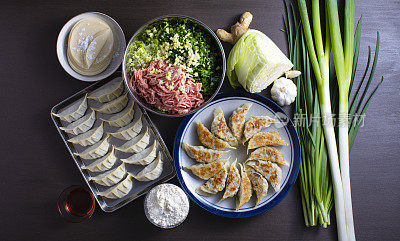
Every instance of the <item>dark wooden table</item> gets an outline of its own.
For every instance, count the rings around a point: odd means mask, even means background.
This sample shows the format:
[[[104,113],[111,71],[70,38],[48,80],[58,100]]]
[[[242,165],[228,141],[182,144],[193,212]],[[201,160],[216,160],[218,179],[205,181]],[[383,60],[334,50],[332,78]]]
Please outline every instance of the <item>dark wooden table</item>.
[[[49,113],[52,106],[90,84],[73,79],[63,70],[58,62],[55,49],[57,36],[64,23],[77,14],[88,11],[99,11],[110,15],[122,26],[128,40],[142,24],[157,16],[173,13],[188,15],[201,20],[213,29],[230,26],[243,11],[250,11],[255,15],[251,27],[262,31],[271,37],[282,49],[286,50],[284,34],[278,30],[282,27],[283,1],[264,0],[242,1],[166,1],[158,0],[136,1],[42,1],[34,2],[14,1],[2,2],[0,10],[0,68],[1,86],[0,90],[1,110],[0,115],[1,147],[0,190],[0,240],[127,240],[131,239],[202,240],[228,239],[233,240],[253,239],[284,240],[333,240],[337,238],[334,217],[329,228],[305,228],[300,203],[298,182],[281,203],[267,213],[252,218],[237,220],[224,218],[211,214],[192,203],[191,210],[186,222],[174,230],[163,231],[150,224],[144,216],[142,198],[113,213],[106,213],[97,208],[91,220],[81,224],[68,223],[59,216],[56,204],[57,197],[64,187],[74,184],[86,185],[67,151],[51,121]],[[400,149],[399,139],[400,135],[399,112],[400,96],[400,52],[399,48],[400,32],[400,2],[396,0],[387,1],[379,0],[360,1],[356,2],[356,16],[364,15],[360,65],[365,66],[368,45],[374,45],[377,29],[381,34],[381,50],[376,76],[385,75],[385,81],[368,110],[365,125],[360,130],[351,154],[351,176],[356,233],[359,240],[400,240],[400,167],[399,163]],[[151,115],[171,151],[173,140],[181,119],[166,119]],[[223,90],[231,89],[226,79]],[[225,52],[229,54],[230,46],[225,45]],[[177,183],[176,177],[172,182]]]

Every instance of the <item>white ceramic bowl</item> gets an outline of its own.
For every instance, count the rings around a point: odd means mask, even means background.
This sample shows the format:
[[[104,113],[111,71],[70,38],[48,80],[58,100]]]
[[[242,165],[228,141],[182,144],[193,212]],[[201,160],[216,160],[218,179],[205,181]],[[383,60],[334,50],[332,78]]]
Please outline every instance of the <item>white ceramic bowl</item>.
[[[100,80],[105,78],[109,76],[117,70],[122,62],[126,46],[126,40],[123,31],[119,25],[115,20],[108,16],[102,13],[96,12],[87,12],[78,15],[73,18],[66,23],[61,30],[58,37],[56,46],[57,54],[60,63],[66,72],[75,78],[83,81],[92,82]],[[101,19],[107,23],[110,27],[114,35],[115,51],[114,55],[108,67],[102,72],[96,75],[90,76],[81,75],[73,70],[69,64],[67,56],[67,52],[68,40],[70,31],[75,24],[80,20],[89,17],[97,17]]]

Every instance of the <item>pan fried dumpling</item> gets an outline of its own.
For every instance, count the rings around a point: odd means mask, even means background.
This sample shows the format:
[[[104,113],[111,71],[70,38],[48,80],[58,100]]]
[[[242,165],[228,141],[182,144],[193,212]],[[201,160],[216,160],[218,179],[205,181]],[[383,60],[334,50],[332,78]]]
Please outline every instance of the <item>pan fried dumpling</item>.
[[[249,150],[264,146],[272,145],[273,146],[286,146],[288,145],[280,136],[278,132],[274,131],[267,131],[263,132],[260,132],[254,135],[249,141],[247,150]]]
[[[100,118],[104,121],[110,125],[116,127],[123,127],[129,124],[132,120],[134,116],[134,102],[132,101],[124,110],[118,113],[113,115],[108,118]]]
[[[129,164],[143,165],[147,165],[152,162],[153,162],[156,157],[158,142],[155,140],[154,139],[153,145],[136,154],[134,154],[126,159],[121,159],[122,162]]]
[[[263,198],[267,196],[268,188],[268,182],[263,176],[252,169],[253,168],[248,167],[246,170],[249,178],[251,182],[252,187],[255,193],[256,193],[257,199],[255,206],[259,205]]]
[[[227,142],[231,145],[233,146],[237,146],[238,145],[238,141],[233,135],[228,127],[222,110],[219,106],[214,112],[214,117],[213,121],[211,125],[211,132],[217,137]]]
[[[242,164],[240,162],[239,164],[241,176],[241,179],[240,186],[236,202],[236,210],[239,210],[240,208],[241,207],[251,199],[252,193],[252,189],[251,182]]]
[[[122,180],[125,176],[127,172],[126,171],[125,165],[123,162],[122,164],[114,169],[110,170],[106,172],[93,177],[89,177],[89,181],[94,181],[94,182],[103,186],[110,186],[114,185]]]
[[[267,147],[269,146],[265,147],[262,147],[257,149],[251,153],[247,160],[247,161],[254,160],[262,160],[274,162],[284,166],[289,166],[289,165],[284,159],[284,155],[277,149],[273,147]]]
[[[112,101],[105,103],[99,107],[98,108],[92,107],[92,109],[96,111],[104,114],[113,114],[121,111],[121,110],[125,108],[129,100],[128,96],[128,92],[125,93],[125,94]]]
[[[82,166],[82,169],[91,171],[92,172],[101,172],[109,170],[115,163],[117,159],[117,158],[115,155],[115,150],[114,145],[111,150],[103,157],[93,161],[91,164],[84,166]]]
[[[243,142],[244,142],[248,140],[254,135],[259,132],[263,129],[270,126],[271,124],[275,122],[274,119],[271,118],[267,116],[253,116],[249,118],[249,119],[245,124],[243,136]]]
[[[125,126],[118,129],[117,131],[109,133],[112,136],[119,139],[124,140],[130,140],[137,136],[140,132],[142,128],[143,124],[142,123],[142,115],[140,115],[138,119],[133,121],[129,124]]]
[[[182,143],[183,148],[186,152],[188,156],[195,159],[196,161],[201,162],[207,163],[212,162],[219,159],[229,151],[222,151],[210,149],[206,148],[202,146],[193,146],[189,145],[186,143]]]
[[[212,149],[223,150],[228,148],[232,148],[235,149],[226,142],[220,139],[215,136],[199,121],[197,127],[197,131],[199,138],[200,142],[204,145]]]
[[[53,114],[54,116],[59,117],[62,121],[71,122],[75,121],[82,117],[85,113],[87,109],[88,105],[87,104],[87,94],[82,98],[78,100],[69,106],[65,109],[59,112],[60,113]]]
[[[214,176],[207,181],[201,186],[196,189],[196,192],[201,195],[204,196],[212,195],[217,193],[223,190],[225,186],[228,173],[228,171],[229,161],[225,162],[223,168]]]
[[[219,160],[206,164],[199,164],[186,167],[185,168],[192,171],[193,174],[200,178],[204,180],[207,180],[216,175],[219,171],[223,169],[227,160]]]
[[[245,121],[246,116],[249,110],[252,105],[251,103],[246,103],[236,109],[231,116],[229,120],[229,125],[231,129],[232,133],[237,140],[242,141],[242,137]]]
[[[128,153],[138,153],[144,150],[148,145],[150,141],[150,137],[149,130],[147,127],[146,131],[132,139],[128,141],[121,146],[120,147],[116,147],[117,150]]]
[[[280,167],[276,164],[269,161],[250,161],[245,164],[251,167],[256,171],[263,175],[271,184],[275,191],[279,191],[281,185],[280,183],[282,176],[282,171]]]
[[[78,144],[82,146],[85,146],[92,145],[99,141],[102,137],[104,132],[103,123],[103,121],[98,127],[81,134],[72,138],[68,139],[68,142],[70,142],[74,144]]]
[[[148,165],[141,171],[136,175],[133,176],[136,180],[145,182],[147,181],[151,181],[157,179],[162,173],[163,169],[163,165],[162,156],[161,152],[158,152],[158,155],[156,159]]]
[[[102,157],[107,153],[110,146],[109,140],[109,136],[108,135],[95,144],[89,147],[82,152],[80,153],[73,153],[83,159],[90,160]]]
[[[128,174],[126,178],[121,182],[113,187],[111,187],[108,189],[104,191],[97,194],[97,195],[107,197],[105,198],[114,199],[122,198],[128,194],[132,188],[133,184],[133,181],[131,175]]]
[[[93,127],[94,124],[96,119],[96,116],[94,111],[91,111],[76,121],[72,123],[65,127],[60,127],[60,129],[70,134],[78,135],[79,134],[84,133]]]
[[[226,186],[225,191],[221,200],[221,201],[227,198],[229,198],[235,196],[239,189],[241,180],[239,171],[236,167],[236,159],[230,166],[226,183]]]
[[[91,93],[88,97],[88,99],[92,99],[102,103],[109,102],[119,97],[122,93],[124,89],[124,82],[123,82],[121,77],[117,77],[111,81],[101,87],[101,88],[97,89]]]

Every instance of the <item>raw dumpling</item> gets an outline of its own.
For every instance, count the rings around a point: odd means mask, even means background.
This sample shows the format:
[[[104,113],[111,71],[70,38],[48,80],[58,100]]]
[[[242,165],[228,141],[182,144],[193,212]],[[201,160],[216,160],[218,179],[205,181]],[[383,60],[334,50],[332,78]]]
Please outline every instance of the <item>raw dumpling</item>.
[[[252,193],[252,189],[251,182],[242,164],[240,163],[239,162],[241,177],[241,181],[239,190],[236,202],[236,210],[239,210],[240,208],[241,207],[251,199]]]
[[[125,196],[129,193],[132,188],[133,184],[133,181],[131,175],[128,174],[126,178],[121,182],[117,185],[97,194],[97,195],[106,197],[107,198],[112,199],[116,199],[121,198]]]
[[[97,128],[93,128],[93,129],[74,137],[69,139],[68,142],[70,142],[74,144],[78,144],[82,146],[85,146],[92,145],[99,141],[102,137],[104,132],[103,123],[103,121]]]
[[[276,164],[268,161],[250,161],[245,164],[251,167],[256,171],[263,175],[271,184],[275,191],[279,191],[281,185],[280,183],[282,176],[282,171],[280,167]]]
[[[222,151],[210,149],[206,148],[202,146],[192,146],[185,143],[182,143],[183,148],[186,152],[188,156],[197,160],[195,161],[208,163],[219,159],[229,151]]]
[[[196,192],[201,195],[204,196],[215,194],[223,190],[225,186],[228,173],[228,170],[229,162],[225,162],[223,168],[214,176],[207,181],[201,186],[196,189]]]
[[[278,132],[274,131],[267,131],[263,132],[260,132],[254,135],[249,141],[247,150],[249,150],[264,146],[272,145],[273,146],[286,146],[288,145],[280,136]]]
[[[87,93],[83,98],[78,100],[69,106],[65,109],[56,114],[53,114],[54,116],[59,117],[62,121],[71,122],[75,121],[82,117],[85,113],[87,109],[88,105],[87,104]]]
[[[242,137],[245,121],[246,116],[249,110],[252,105],[251,103],[248,103],[244,104],[235,110],[231,116],[229,120],[229,125],[231,129],[233,136],[236,137],[237,140],[242,141]]]
[[[127,104],[129,99],[128,96],[128,92],[125,93],[125,94],[110,102],[104,104],[98,108],[92,107],[92,109],[98,112],[106,114],[113,114],[119,112],[126,107]]]
[[[112,126],[119,127],[123,127],[129,124],[132,120],[134,116],[134,102],[132,101],[124,110],[116,114],[115,114],[108,118],[100,118],[107,123]]]
[[[284,155],[277,149],[273,147],[261,147],[252,152],[248,158],[247,161],[254,160],[262,160],[274,162],[284,166],[289,166],[289,165],[284,159]]]
[[[110,146],[109,140],[109,136],[108,135],[95,144],[89,147],[82,152],[80,153],[73,153],[76,155],[80,157],[81,158],[88,160],[94,159],[102,157],[107,153]]]
[[[139,134],[141,130],[143,125],[142,122],[142,115],[140,115],[138,119],[133,121],[128,125],[124,127],[120,128],[115,132],[108,133],[112,136],[119,139],[124,140],[130,140],[135,137]]]
[[[229,129],[229,127],[228,127],[222,110],[219,106],[214,112],[214,117],[213,121],[211,125],[211,132],[217,137],[227,142],[231,145],[233,146],[237,146],[238,145],[238,141],[233,135]]]
[[[233,197],[238,191],[240,186],[240,182],[241,180],[239,171],[236,167],[236,161],[234,161],[230,166],[226,183],[226,186],[225,191],[221,200],[221,201],[227,198]]]
[[[115,150],[114,145],[111,150],[103,157],[93,161],[91,164],[84,166],[81,167],[82,169],[91,171],[92,172],[101,172],[109,170],[115,163],[117,159],[117,158],[115,155]]]
[[[133,140],[128,141],[121,146],[120,147],[116,147],[117,150],[128,153],[138,153],[144,150],[148,145],[150,141],[150,137],[149,130],[147,127],[146,131],[132,139]]]
[[[93,177],[89,177],[89,181],[94,181],[94,182],[103,186],[110,186],[114,185],[120,181],[124,178],[127,172],[126,171],[125,165],[123,162],[122,164],[114,169]]]
[[[219,171],[223,169],[227,160],[219,160],[206,164],[199,164],[186,167],[184,168],[191,170],[193,174],[200,178],[204,180],[207,180],[216,175]]]
[[[157,148],[158,144],[156,140],[155,139],[153,145],[136,154],[133,155],[126,159],[121,159],[122,162],[129,164],[143,165],[147,165],[153,161],[156,157]]]
[[[227,148],[234,148],[231,146],[226,142],[216,137],[199,121],[197,127],[197,131],[199,138],[200,142],[206,146],[212,149],[223,150]]]
[[[157,179],[162,173],[163,169],[163,165],[162,156],[161,152],[159,152],[157,158],[136,175],[134,176],[133,176],[136,180],[141,181],[149,181]]]
[[[271,118],[267,116],[253,116],[249,118],[249,119],[245,124],[243,136],[243,142],[247,141],[248,140],[254,135],[259,132],[263,129],[270,126],[273,122],[274,124],[274,119]]]
[[[268,188],[268,181],[260,174],[255,171],[251,168],[247,168],[246,170],[249,178],[251,182],[252,187],[255,193],[256,193],[257,199],[255,206],[259,205],[263,198],[267,196]]]
[[[85,132],[92,128],[95,122],[96,118],[95,112],[94,111],[90,111],[92,112],[88,113],[76,121],[72,123],[65,127],[60,127],[60,129],[70,134],[72,134],[77,135]]]
[[[124,82],[123,82],[121,77],[117,77],[111,81],[91,93],[88,97],[88,99],[92,99],[98,101],[102,103],[109,102],[119,97],[122,93],[124,89]]]

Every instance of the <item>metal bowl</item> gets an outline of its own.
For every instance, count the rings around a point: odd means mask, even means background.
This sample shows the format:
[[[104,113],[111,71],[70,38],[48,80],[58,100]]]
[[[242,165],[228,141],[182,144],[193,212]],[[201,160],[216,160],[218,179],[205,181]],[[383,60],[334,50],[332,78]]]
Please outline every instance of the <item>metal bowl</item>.
[[[216,96],[220,89],[223,83],[225,75],[226,69],[226,62],[224,50],[221,43],[215,33],[206,25],[200,21],[196,19],[189,17],[181,15],[166,15],[154,19],[148,22],[138,29],[130,40],[125,51],[124,58],[122,64],[123,76],[126,87],[133,98],[138,103],[147,110],[151,112],[162,116],[171,117],[181,117],[192,114],[210,102]],[[184,114],[174,114],[163,112],[157,109],[153,106],[145,102],[135,91],[130,88],[128,83],[129,77],[127,70],[126,63],[127,56],[129,47],[139,33],[151,24],[157,21],[169,18],[178,18],[189,19],[203,28],[205,34],[209,34],[219,48],[222,61],[222,66],[219,66],[222,70],[218,86],[215,91],[210,98],[206,100],[203,104],[196,108],[191,110]]]

